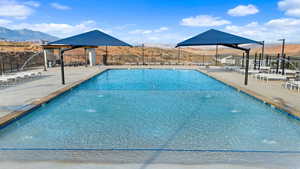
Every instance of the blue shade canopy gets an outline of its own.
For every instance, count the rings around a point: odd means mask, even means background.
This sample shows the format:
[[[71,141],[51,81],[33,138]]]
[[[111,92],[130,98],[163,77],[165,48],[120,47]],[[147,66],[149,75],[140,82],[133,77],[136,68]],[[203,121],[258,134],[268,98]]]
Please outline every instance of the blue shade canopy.
[[[256,41],[238,36],[224,32],[213,29],[212,29],[191,38],[180,43],[178,43],[176,47],[183,46],[191,46],[210,45],[226,45],[224,46],[232,45],[249,44],[253,43],[258,44],[263,44],[260,42]]]
[[[80,46],[124,46],[130,46],[131,48],[131,45],[120,40],[102,32],[98,30],[93,30],[95,31],[92,31],[84,33],[70,37],[52,42],[48,43],[48,45],[61,45]]]

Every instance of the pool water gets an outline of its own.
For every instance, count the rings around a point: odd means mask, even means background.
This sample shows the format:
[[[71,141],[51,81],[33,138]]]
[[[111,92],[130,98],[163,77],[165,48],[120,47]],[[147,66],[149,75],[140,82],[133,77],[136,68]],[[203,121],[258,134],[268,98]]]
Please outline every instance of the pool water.
[[[0,130],[0,149],[39,149],[43,148],[50,149],[158,149],[185,150],[216,150],[261,151],[300,151],[300,125],[299,121],[276,109],[207,76],[199,72],[192,70],[133,69],[135,70],[110,70],[101,74],[35,110],[29,114],[5,127]]]

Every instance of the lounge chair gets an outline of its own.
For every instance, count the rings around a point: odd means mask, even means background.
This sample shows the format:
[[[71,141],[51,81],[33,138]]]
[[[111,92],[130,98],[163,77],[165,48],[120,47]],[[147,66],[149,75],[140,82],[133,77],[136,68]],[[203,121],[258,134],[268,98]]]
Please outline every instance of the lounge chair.
[[[10,76],[0,76],[0,86],[2,87],[6,87],[12,85],[16,83],[16,78],[14,76],[8,75]]]
[[[262,79],[266,80],[267,82],[271,80],[287,80],[287,76],[279,74],[264,74],[266,75],[262,76]]]
[[[9,80],[5,78],[1,78],[0,76],[0,89],[1,87],[5,87],[9,84]]]
[[[298,72],[295,70],[286,69],[284,72],[284,74],[289,75],[294,75]],[[282,69],[279,69],[279,73],[282,73]]]
[[[293,89],[297,89],[298,92],[300,92],[300,81],[292,80],[290,82],[290,88]]]
[[[300,81],[296,81],[295,79],[292,79],[288,81],[284,84],[283,83],[283,87],[289,89],[290,90],[297,89],[298,92],[300,92]]]
[[[254,70],[250,69],[249,71],[248,69],[248,74],[258,74],[259,72],[259,70]],[[246,70],[245,69],[241,69],[237,71],[240,73],[245,74]]]
[[[36,72],[19,72],[15,74],[0,76],[0,80],[1,86],[5,86],[16,85],[17,83],[24,82],[27,80],[39,77],[43,74],[42,73],[38,71]]]
[[[267,73],[256,73],[258,74],[253,74],[253,77],[257,80],[263,80],[265,76],[270,75]]]
[[[263,70],[268,71],[272,68],[271,67],[263,66],[259,68],[261,69],[259,70]]]
[[[240,67],[238,66],[225,66],[224,68],[227,70],[232,71],[236,71],[240,70]]]
[[[295,81],[293,82],[292,83],[292,88],[297,88],[298,94],[300,91],[300,81]]]

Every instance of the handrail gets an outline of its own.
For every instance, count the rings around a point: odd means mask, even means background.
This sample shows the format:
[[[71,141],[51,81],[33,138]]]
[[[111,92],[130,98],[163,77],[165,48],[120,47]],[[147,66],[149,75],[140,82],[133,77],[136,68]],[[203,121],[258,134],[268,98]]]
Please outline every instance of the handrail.
[[[36,53],[29,57],[24,63],[20,69],[20,70],[24,70],[24,68],[28,63],[30,61],[36,56],[42,53],[43,52],[39,52],[37,53]]]

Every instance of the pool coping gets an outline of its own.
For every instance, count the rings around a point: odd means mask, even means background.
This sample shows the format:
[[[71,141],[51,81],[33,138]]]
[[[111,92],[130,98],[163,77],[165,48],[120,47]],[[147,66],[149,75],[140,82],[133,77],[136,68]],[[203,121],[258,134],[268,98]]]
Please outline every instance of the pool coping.
[[[228,81],[224,79],[216,77],[209,73],[199,68],[191,67],[177,67],[173,68],[169,67],[164,68],[150,67],[113,67],[109,68],[109,67],[100,70],[87,77],[72,83],[52,93],[51,93],[47,96],[41,98],[27,105],[25,110],[17,110],[10,113],[0,118],[0,129],[5,126],[16,120],[29,113],[33,110],[45,104],[59,96],[78,86],[83,83],[109,70],[132,69],[171,69],[194,70],[204,74],[222,83],[235,89],[236,90],[241,92],[272,106],[273,106],[278,109],[285,112],[290,116],[296,119],[300,120],[300,111],[296,109],[289,107],[286,105],[279,103],[278,103],[271,99],[258,93],[236,84]]]
[[[208,72],[206,72],[201,69],[196,69],[197,71],[202,73],[224,84],[233,88],[238,91],[248,95],[271,106],[273,106],[281,111],[285,111],[282,113],[285,113],[290,116],[298,120],[300,120],[300,110],[290,107],[287,105],[280,103],[277,102],[270,98],[266,96],[264,96],[252,90],[246,88],[222,78],[214,76]]]
[[[109,68],[106,68],[102,69],[97,71],[97,72],[92,74],[87,77],[80,80],[74,82],[68,85],[66,85],[66,87],[61,88],[55,91],[44,97],[38,99],[24,106],[23,107],[23,108],[16,110],[0,118],[0,129],[15,121],[31,112],[33,110],[45,104],[59,96],[78,86],[83,83],[108,70],[110,70]],[[25,110],[24,108],[25,106]]]

